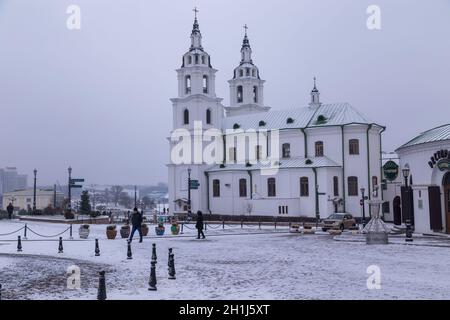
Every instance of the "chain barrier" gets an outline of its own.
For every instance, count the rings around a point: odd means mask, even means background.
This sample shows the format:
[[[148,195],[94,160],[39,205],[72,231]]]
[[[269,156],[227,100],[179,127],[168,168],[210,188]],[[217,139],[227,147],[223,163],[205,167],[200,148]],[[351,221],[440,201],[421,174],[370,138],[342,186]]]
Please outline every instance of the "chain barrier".
[[[0,235],[1,236],[6,236],[11,235],[15,233],[19,232],[25,228],[25,226],[17,230],[9,233],[1,234]]]
[[[43,235],[38,233],[34,231],[29,227],[27,229],[34,234],[41,237],[47,238],[51,238],[59,236],[65,233],[69,230],[70,230],[70,226],[62,232],[55,235],[49,235],[51,236],[45,235]]]

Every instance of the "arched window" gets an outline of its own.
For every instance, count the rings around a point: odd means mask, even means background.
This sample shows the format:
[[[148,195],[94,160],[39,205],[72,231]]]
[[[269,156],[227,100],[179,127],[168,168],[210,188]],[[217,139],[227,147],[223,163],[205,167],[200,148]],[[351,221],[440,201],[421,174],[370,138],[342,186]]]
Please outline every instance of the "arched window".
[[[276,197],[276,179],[274,178],[270,178],[267,180],[268,196],[269,197]]]
[[[334,176],[333,179],[333,193],[335,197],[338,197],[339,195],[339,180],[337,176]]]
[[[244,76],[244,72],[243,69],[240,69],[239,72],[240,77],[243,77]]]
[[[359,140],[357,139],[350,139],[349,142],[349,154],[352,155],[359,155]]]
[[[206,124],[211,124],[211,110],[209,109],[207,109],[206,114]]]
[[[208,92],[208,88],[209,84],[208,81],[208,77],[209,76],[205,75],[203,77],[203,93],[207,94]]]
[[[323,157],[324,155],[324,146],[322,141],[317,141],[315,144],[315,156],[318,157]]]
[[[188,63],[189,65],[192,64],[192,57],[190,54],[188,57]]]
[[[358,178],[353,176],[349,177],[348,178],[348,196],[358,196]]]
[[[189,123],[189,110],[187,109],[185,109],[183,113],[183,123],[184,125],[188,125]]]
[[[188,74],[185,78],[185,90],[186,94],[190,94],[191,92],[191,76],[189,75]]]
[[[309,182],[308,177],[301,177],[300,180],[300,196],[303,197],[309,197]]]
[[[201,57],[202,63],[202,64],[206,64],[206,60],[205,56],[203,56]]]
[[[378,178],[377,176],[373,176],[372,179],[372,190],[376,189],[375,188],[378,184]]]
[[[213,181],[213,197],[220,197],[220,180],[216,179],[214,180]]]
[[[197,54],[195,54],[195,64],[199,64],[199,55]]]
[[[255,86],[253,88],[253,99],[254,103],[258,103],[258,88],[259,87]]]
[[[243,86],[238,86],[237,89],[237,103],[242,103],[243,101]]]
[[[252,76],[255,77],[256,77],[256,69],[252,69]]]
[[[239,196],[242,197],[247,197],[247,180],[245,179],[240,179],[239,182]]]
[[[282,157],[285,158],[290,158],[290,144],[288,143],[286,143],[282,145]]]
[[[246,68],[246,76],[250,76],[250,68]]]

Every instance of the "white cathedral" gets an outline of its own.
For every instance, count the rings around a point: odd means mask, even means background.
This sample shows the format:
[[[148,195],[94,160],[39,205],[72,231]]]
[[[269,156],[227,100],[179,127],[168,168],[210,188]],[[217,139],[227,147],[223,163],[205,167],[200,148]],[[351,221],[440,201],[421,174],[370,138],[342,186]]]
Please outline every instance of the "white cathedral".
[[[264,103],[264,81],[252,59],[252,51],[246,30],[242,46],[240,64],[235,68],[233,77],[230,81],[230,106],[224,106],[215,91],[215,75],[217,70],[212,67],[210,57],[202,45],[202,38],[197,17],[195,17],[189,51],[183,55],[182,64],[178,71],[178,97],[171,100],[173,104],[173,131],[170,139],[171,162],[168,166],[169,172],[169,197],[170,213],[185,214],[190,210],[194,213],[199,209],[205,214],[229,215],[278,216],[313,218],[319,216],[323,218],[334,212],[346,212],[361,217],[361,189],[365,189],[366,196],[372,197],[381,179],[381,134],[386,128],[371,121],[347,103],[322,104],[315,80],[310,102],[290,110],[272,111]],[[220,163],[210,164],[194,158],[208,147],[208,137],[213,128],[219,132],[223,150],[214,151],[223,159]],[[189,160],[179,164],[173,161],[173,151],[182,139],[173,138],[173,133],[181,129],[190,133],[197,145],[187,152]],[[264,131],[268,139],[245,138],[251,130]],[[267,171],[261,162],[268,159],[278,168],[274,172]],[[234,144],[235,139],[244,138],[245,144]],[[197,183],[189,186],[188,178]],[[197,129],[200,122],[201,130]]]

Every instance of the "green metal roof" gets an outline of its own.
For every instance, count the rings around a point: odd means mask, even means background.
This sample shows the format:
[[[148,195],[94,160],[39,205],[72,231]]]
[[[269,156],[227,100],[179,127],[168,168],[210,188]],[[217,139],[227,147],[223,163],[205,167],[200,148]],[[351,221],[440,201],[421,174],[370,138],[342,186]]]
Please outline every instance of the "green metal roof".
[[[421,144],[440,141],[449,140],[450,140],[450,124],[446,124],[429,130],[422,133],[399,148],[397,150],[408,147]]]

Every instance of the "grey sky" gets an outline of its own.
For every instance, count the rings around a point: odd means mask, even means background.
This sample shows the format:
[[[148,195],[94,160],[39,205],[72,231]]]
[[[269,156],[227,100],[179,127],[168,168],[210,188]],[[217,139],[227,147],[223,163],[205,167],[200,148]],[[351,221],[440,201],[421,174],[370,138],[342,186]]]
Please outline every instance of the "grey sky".
[[[275,1],[249,0],[70,0],[0,0],[0,83],[1,135],[0,167],[15,166],[31,176],[34,166],[38,169],[41,183],[66,182],[66,167],[71,165],[75,176],[86,177],[86,183],[125,183],[148,184],[166,180],[169,155],[167,137],[172,125],[172,109],[169,99],[177,95],[176,69],[181,65],[181,56],[189,48],[194,4],[200,8],[199,19],[205,48],[211,56],[213,66],[219,70],[217,77],[217,93],[228,105],[229,95],[227,82],[239,61],[244,23],[248,24],[254,61],[260,69],[262,78],[266,80],[265,102],[274,109],[302,107],[308,104],[313,75],[317,76],[322,102],[348,102],[375,121],[388,127],[383,143],[385,151],[391,151],[421,131],[450,122],[450,18],[450,0],[419,1],[409,0],[279,0]],[[380,5],[382,15],[382,31],[371,31],[366,28],[366,7],[372,4]],[[66,7],[74,3],[81,7],[81,31],[71,31],[66,28]]]

